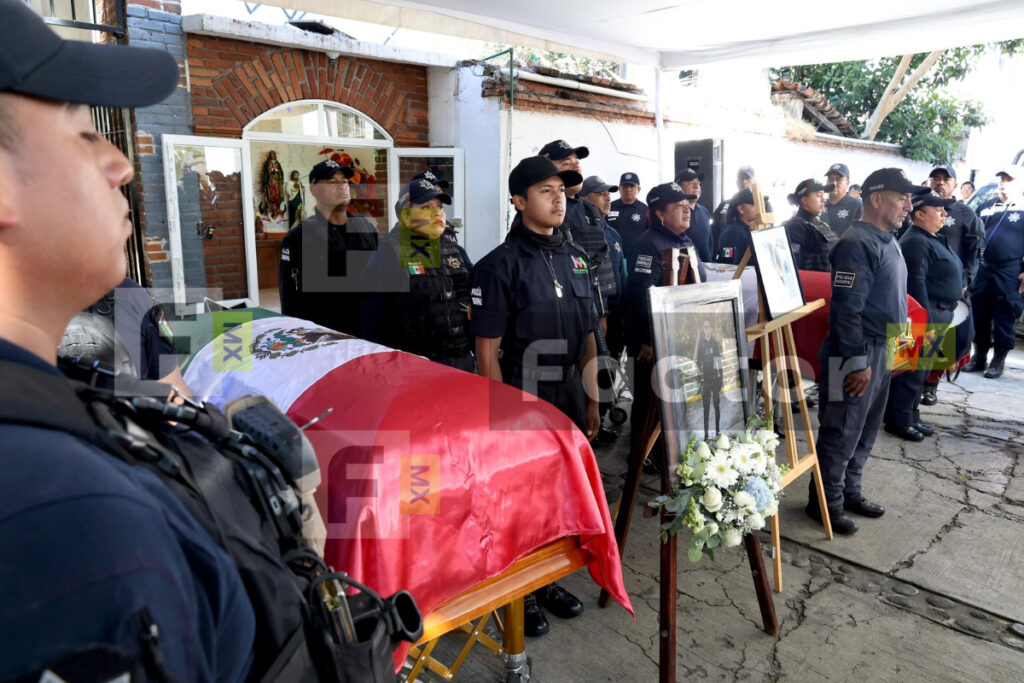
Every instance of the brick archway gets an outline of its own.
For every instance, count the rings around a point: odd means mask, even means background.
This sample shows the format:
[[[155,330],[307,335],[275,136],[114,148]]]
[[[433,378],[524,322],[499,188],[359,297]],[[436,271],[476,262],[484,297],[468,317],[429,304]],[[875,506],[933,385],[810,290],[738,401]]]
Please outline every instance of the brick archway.
[[[427,144],[427,98],[426,71],[424,67],[342,57],[332,62],[324,53],[284,49],[225,39],[191,37],[188,41],[189,69],[195,134],[240,138],[245,125],[270,109],[292,101],[308,99],[322,99],[344,104],[365,114],[382,126],[394,139],[397,145],[422,146]]]

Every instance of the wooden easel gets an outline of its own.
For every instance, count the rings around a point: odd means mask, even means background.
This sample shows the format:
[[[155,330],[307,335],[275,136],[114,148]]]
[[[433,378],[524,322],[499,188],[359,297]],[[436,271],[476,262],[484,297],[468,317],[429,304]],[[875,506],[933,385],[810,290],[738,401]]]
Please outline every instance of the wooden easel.
[[[789,469],[781,483],[783,489],[811,468],[826,537],[832,541],[833,535],[816,450],[815,440],[805,397],[802,388],[802,380],[792,324],[825,305],[824,299],[817,299],[779,317],[769,321],[765,299],[758,281],[759,314],[757,323],[746,329],[747,342],[753,344],[760,343],[762,367],[762,385],[766,415],[772,413],[772,346],[776,351],[779,377],[787,370],[792,373],[808,448],[807,454],[801,457],[797,450],[792,403],[788,382],[780,382],[780,403]],[[779,517],[777,513],[770,520],[773,554],[773,587],[776,592],[782,592],[781,542]],[[773,215],[765,211],[759,187],[755,182],[753,193],[758,215],[751,232],[771,226]],[[748,247],[732,279],[740,278],[752,255]]]
[[[635,395],[642,391],[650,392],[639,427],[631,433],[631,450],[622,495],[615,508],[615,531],[620,553],[623,553],[638,493],[643,462],[651,452],[661,432],[661,426],[658,420],[658,403],[649,381],[638,381],[634,389]],[[670,535],[660,548],[659,653],[659,683],[676,683],[677,539],[677,535]],[[760,540],[756,534],[746,534],[744,541],[756,592],[764,630],[773,637],[779,633],[779,626],[766,574]],[[695,283],[697,276],[690,268],[688,255],[683,249],[665,249],[661,255],[662,262],[663,284],[669,286]],[[661,492],[670,495],[672,483],[667,449],[663,448],[660,455],[661,469]],[[607,607],[612,599],[606,591],[602,591],[599,601],[600,607]],[[661,523],[668,521],[668,513],[662,508]]]

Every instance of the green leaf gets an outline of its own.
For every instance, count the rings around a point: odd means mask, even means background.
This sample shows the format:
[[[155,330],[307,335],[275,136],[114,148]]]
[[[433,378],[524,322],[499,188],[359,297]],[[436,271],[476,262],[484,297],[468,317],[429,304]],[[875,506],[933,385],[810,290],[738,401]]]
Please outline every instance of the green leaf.
[[[699,547],[691,545],[688,551],[688,556],[689,560],[693,563],[697,563],[702,559],[703,553],[702,549]]]

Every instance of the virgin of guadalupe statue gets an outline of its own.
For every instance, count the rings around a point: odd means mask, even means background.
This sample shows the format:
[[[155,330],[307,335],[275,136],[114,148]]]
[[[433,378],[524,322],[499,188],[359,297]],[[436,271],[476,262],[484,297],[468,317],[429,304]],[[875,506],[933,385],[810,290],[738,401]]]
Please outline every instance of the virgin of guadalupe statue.
[[[283,170],[277,158],[276,151],[270,149],[264,162],[261,177],[261,189],[267,203],[270,217],[275,218],[284,214],[285,210],[284,201],[284,177]]]
[[[296,226],[301,223],[304,217],[304,187],[301,182],[299,170],[293,170],[290,174],[289,181],[287,187],[287,197],[288,223],[289,229]]]

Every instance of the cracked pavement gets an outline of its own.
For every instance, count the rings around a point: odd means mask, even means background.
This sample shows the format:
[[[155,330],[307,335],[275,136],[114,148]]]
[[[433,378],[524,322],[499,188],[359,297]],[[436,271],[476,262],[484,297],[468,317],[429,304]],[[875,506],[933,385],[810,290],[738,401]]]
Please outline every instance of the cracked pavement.
[[[676,679],[730,681],[1024,681],[1024,426],[1024,347],[1008,356],[1005,375],[997,381],[963,373],[955,383],[941,382],[937,405],[921,408],[923,421],[936,427],[936,435],[917,444],[881,432],[864,472],[864,491],[868,498],[886,505],[886,515],[878,520],[858,518],[858,534],[827,541],[820,526],[803,514],[809,473],[788,487],[780,508],[784,591],[773,594],[781,631],[775,638],[764,633],[743,547],[716,553],[717,560],[691,564],[684,553],[689,533],[684,531],[679,541]],[[603,610],[597,606],[598,591],[584,570],[559,582],[582,599],[587,610],[571,622],[550,617],[550,635],[526,642],[535,681],[658,681],[658,520],[636,509],[623,559],[624,581],[638,615],[635,621],[617,605]],[[609,499],[615,501],[626,467],[628,425],[616,444],[595,449]],[[502,660],[479,648],[467,660],[456,681],[504,681]],[[644,476],[639,506],[657,495],[658,479]],[[461,642],[457,637],[436,649],[457,653]],[[765,562],[771,574],[770,544],[764,535]]]

